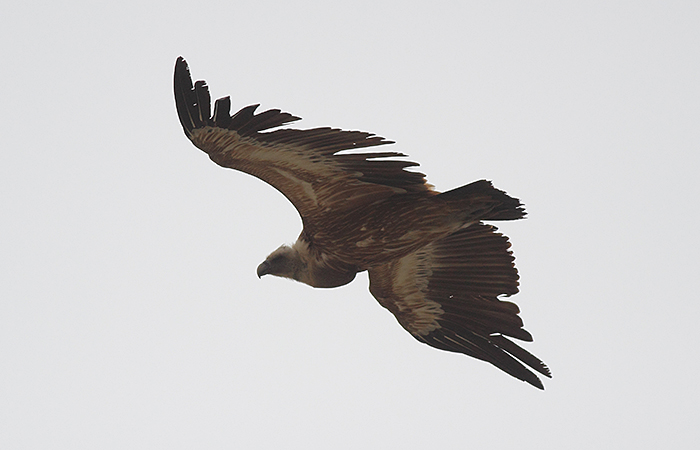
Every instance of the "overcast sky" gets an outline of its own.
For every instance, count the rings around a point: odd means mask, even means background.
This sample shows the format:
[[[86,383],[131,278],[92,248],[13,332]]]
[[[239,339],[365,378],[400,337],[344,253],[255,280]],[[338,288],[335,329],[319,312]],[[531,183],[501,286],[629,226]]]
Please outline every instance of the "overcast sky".
[[[15,2],[4,6],[0,22],[3,91],[0,114],[0,447],[85,449],[192,448],[298,449],[417,448],[547,449],[636,448],[699,448],[698,259],[700,139],[700,5],[694,1],[478,2],[228,2]],[[320,291],[288,280],[255,277],[255,268],[272,249],[295,240],[302,224],[292,205],[274,189],[251,176],[218,167],[187,140],[177,119],[172,92],[172,67],[180,54],[188,60],[194,79],[207,79],[214,97],[230,95],[234,109],[258,102],[305,118],[296,127],[332,126],[373,132],[397,142],[392,149],[409,154],[439,191],[484,178],[526,203],[528,219],[498,225],[512,240],[522,289],[514,298],[535,341],[523,346],[546,362],[554,374],[541,392],[486,363],[419,344],[369,295],[365,273],[346,287]]]

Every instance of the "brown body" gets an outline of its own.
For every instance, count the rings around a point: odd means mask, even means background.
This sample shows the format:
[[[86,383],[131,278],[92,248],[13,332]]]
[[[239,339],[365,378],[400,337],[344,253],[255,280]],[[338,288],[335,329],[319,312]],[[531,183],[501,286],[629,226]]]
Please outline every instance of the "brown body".
[[[312,250],[324,251],[336,258],[357,266],[362,270],[402,257],[409,253],[461,228],[468,216],[464,211],[455,211],[453,205],[440,199],[439,196],[423,194],[397,194],[389,198],[336,213],[330,212],[321,216],[319,221],[328,225],[318,229],[304,225],[303,238],[308,241]],[[351,240],[346,238],[352,236]]]

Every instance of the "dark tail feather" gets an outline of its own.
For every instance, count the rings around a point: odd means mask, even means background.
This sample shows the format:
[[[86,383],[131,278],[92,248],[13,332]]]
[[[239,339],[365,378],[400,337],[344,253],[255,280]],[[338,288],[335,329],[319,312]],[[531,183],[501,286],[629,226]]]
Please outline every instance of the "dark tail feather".
[[[479,218],[481,220],[515,220],[523,218],[526,214],[524,206],[518,199],[511,197],[505,192],[495,188],[489,180],[479,180],[466,185],[440,194],[438,198],[448,201],[464,201],[472,204],[485,200],[490,207],[484,216]]]

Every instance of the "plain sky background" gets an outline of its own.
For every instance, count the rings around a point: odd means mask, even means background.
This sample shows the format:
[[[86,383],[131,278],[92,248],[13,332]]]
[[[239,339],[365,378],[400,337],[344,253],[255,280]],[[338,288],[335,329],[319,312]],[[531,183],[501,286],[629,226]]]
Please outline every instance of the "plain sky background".
[[[0,443],[2,449],[243,448],[247,449],[468,448],[499,449],[698,448],[700,433],[698,258],[700,139],[700,3],[693,1],[412,2],[375,0],[359,2],[77,2],[20,1],[4,5],[0,21],[2,99],[0,111]],[[214,97],[231,96],[233,108],[259,103],[304,117],[297,127],[332,126],[373,132],[397,142],[392,149],[409,154],[439,191],[484,178],[526,203],[528,220],[498,225],[511,238],[521,276],[521,292],[514,298],[535,341],[524,346],[546,362],[554,374],[543,393],[485,363],[418,344],[368,293],[366,274],[341,289],[318,290],[286,280],[256,277],[255,268],[277,245],[294,242],[302,226],[296,211],[279,192],[253,177],[216,166],[186,139],[176,115],[172,91],[172,67],[180,54],[188,60],[194,79],[207,79]]]

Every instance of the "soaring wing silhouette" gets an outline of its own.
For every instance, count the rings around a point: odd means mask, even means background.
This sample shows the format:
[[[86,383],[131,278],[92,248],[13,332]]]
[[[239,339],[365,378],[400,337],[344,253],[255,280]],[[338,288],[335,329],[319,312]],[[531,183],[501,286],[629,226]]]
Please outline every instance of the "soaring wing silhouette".
[[[508,239],[482,220],[520,220],[525,214],[520,201],[495,188],[489,181],[480,180],[444,193],[434,192],[421,173],[404,170],[418,164],[394,158],[406,156],[397,152],[346,152],[392,143],[371,133],[325,128],[303,130],[277,128],[300,119],[276,109],[256,114],[257,105],[247,106],[231,116],[229,97],[217,99],[212,115],[210,94],[204,81],[192,82],[187,64],[183,58],[178,58],[175,68],[174,87],[178,116],[188,138],[217,164],[253,175],[272,185],[290,200],[302,217],[304,229],[293,247],[283,246],[271,253],[257,269],[258,276],[269,274],[293,279],[315,287],[336,287],[349,283],[359,271],[369,270],[371,294],[418,340],[439,349],[462,353],[488,362],[517,378],[543,390],[542,382],[529,368],[550,378],[550,371],[540,360],[511,341],[509,337],[531,342],[532,336],[525,330],[516,304],[498,299],[518,293],[518,277]]]

